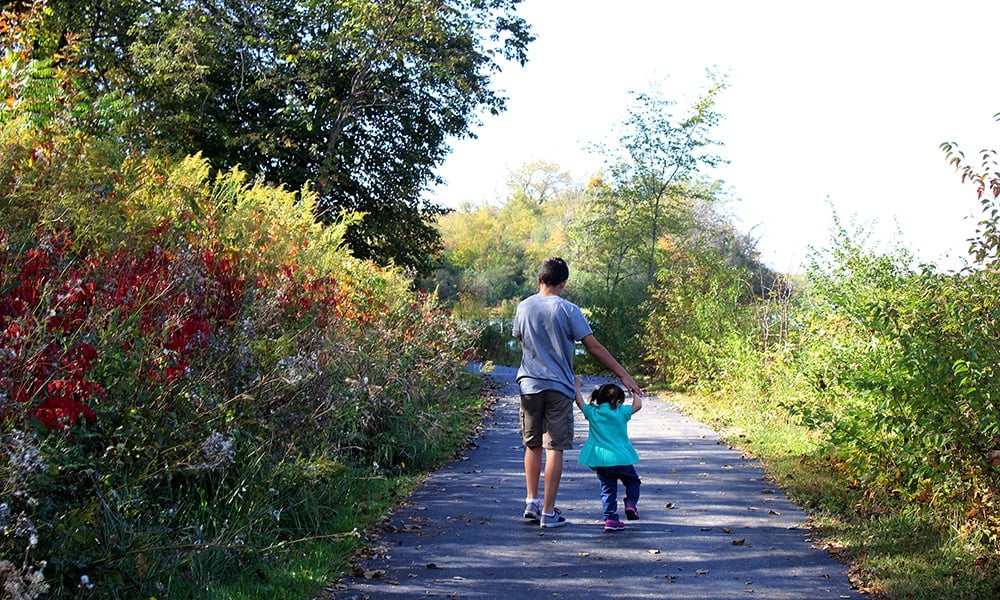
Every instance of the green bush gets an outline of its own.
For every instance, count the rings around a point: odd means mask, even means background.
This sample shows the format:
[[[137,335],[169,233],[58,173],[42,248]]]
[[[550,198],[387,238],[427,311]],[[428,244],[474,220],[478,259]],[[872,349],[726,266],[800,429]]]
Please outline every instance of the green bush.
[[[723,257],[711,248],[688,248],[676,247],[667,252],[663,268],[659,269],[648,307],[648,317],[645,321],[646,359],[659,377],[679,387],[710,386],[733,377],[741,364],[740,357],[759,336],[756,309],[759,299],[754,295],[751,272],[729,266]]]
[[[375,478],[384,481],[443,460],[441,448],[453,448],[451,426],[477,408],[462,381],[473,334],[426,295],[413,293],[404,273],[353,259],[341,244],[344,225],[319,226],[313,218],[313,195],[254,184],[239,170],[212,175],[202,159],[157,160],[123,149],[121,139],[99,137],[91,128],[94,105],[75,95],[71,71],[29,61],[25,31],[12,23],[0,67],[0,88],[11,101],[0,107],[0,143],[4,148],[0,189],[5,209],[0,217],[0,453],[0,585],[25,597],[193,598],[282,560],[295,546],[354,534],[357,498]]]
[[[907,252],[878,255],[867,251],[843,230],[827,262],[813,264],[804,305],[800,368],[814,384],[814,397],[791,404],[806,423],[826,431],[850,474],[870,495],[888,501],[925,503],[947,512],[958,508],[968,512],[969,520],[998,534],[993,497],[997,494],[998,472],[992,464],[992,453],[1000,447],[1000,414],[996,407],[998,382],[994,367],[1000,357],[995,343],[1000,307],[995,293],[996,275],[984,269],[942,274],[932,267],[912,268]]]
[[[866,585],[894,597],[986,597],[996,592],[1000,509],[997,503],[1000,448],[996,333],[1000,328],[996,270],[978,267],[957,272],[941,272],[930,266],[915,266],[907,250],[871,251],[864,231],[848,231],[838,223],[829,249],[815,254],[805,277],[790,294],[772,295],[754,305],[756,316],[734,321],[690,362],[705,395],[679,401],[710,420],[734,443],[762,456],[771,474],[817,517],[821,534],[844,546],[844,553]],[[660,320],[682,331],[718,332],[679,321]],[[690,308],[690,314],[699,315],[712,307]],[[687,297],[663,292],[657,298]],[[711,305],[710,294],[697,301]]]

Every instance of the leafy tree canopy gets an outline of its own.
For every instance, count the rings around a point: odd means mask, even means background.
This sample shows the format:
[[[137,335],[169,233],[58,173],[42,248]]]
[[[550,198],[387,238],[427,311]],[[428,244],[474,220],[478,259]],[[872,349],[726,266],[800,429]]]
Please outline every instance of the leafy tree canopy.
[[[345,238],[357,257],[425,269],[442,244],[432,221],[446,210],[421,198],[421,192],[439,179],[434,172],[449,150],[449,138],[467,136],[483,110],[495,114],[505,109],[505,98],[491,88],[491,78],[506,60],[524,65],[528,44],[534,39],[527,24],[514,13],[521,0],[264,0],[250,3],[238,0],[99,0],[83,3],[73,0],[49,0],[48,20],[38,39],[41,54],[54,55],[68,36],[81,36],[83,60],[93,91],[122,90],[133,98],[138,114],[131,136],[143,149],[173,154],[201,153],[217,170],[238,166],[268,182],[298,189],[309,186],[319,195],[317,218],[330,223],[343,211],[364,213],[364,220],[350,229]]]
[[[701,167],[713,167],[724,161],[715,151],[719,143],[708,136],[723,116],[715,110],[716,97],[726,88],[726,77],[709,71],[709,86],[681,116],[674,116],[672,108],[675,104],[661,89],[635,93],[635,104],[630,107],[628,116],[621,126],[621,136],[618,149],[597,148],[612,161],[605,177],[591,183],[599,197],[597,223],[612,240],[615,270],[626,268],[626,258],[634,259],[644,251],[648,283],[652,283],[657,269],[656,244],[663,233],[678,229],[681,225],[675,221],[685,213],[692,189],[692,182]]]

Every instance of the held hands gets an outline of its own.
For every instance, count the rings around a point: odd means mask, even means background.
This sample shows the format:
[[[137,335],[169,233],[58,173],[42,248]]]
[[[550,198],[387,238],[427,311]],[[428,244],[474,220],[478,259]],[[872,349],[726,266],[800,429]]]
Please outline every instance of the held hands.
[[[642,397],[644,394],[641,388],[635,381],[631,376],[626,373],[620,378],[626,390],[632,393],[636,397]]]
[[[624,377],[621,378],[623,384],[629,392],[633,393],[632,412],[634,414],[642,408],[642,403],[643,391],[634,380],[633,378],[626,373]]]

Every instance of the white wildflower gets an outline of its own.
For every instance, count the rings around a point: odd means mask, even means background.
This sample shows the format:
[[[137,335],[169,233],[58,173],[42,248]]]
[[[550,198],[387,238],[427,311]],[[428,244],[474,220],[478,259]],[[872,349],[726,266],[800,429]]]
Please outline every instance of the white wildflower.
[[[90,580],[88,576],[85,574],[80,576],[80,587],[87,590],[92,590],[95,586]]]
[[[232,463],[235,455],[231,441],[228,440],[218,432],[212,432],[201,444],[201,450],[204,461],[198,468],[213,468],[226,465]]]
[[[43,473],[46,469],[45,463],[41,453],[35,442],[34,436],[25,431],[17,430],[12,432],[8,439],[3,445],[3,449],[7,454],[17,483],[25,482],[33,475]]]
[[[314,351],[307,355],[301,353],[284,357],[279,360],[277,366],[282,372],[281,377],[287,384],[294,385],[302,382],[320,373],[321,369],[318,363],[318,353]]]
[[[45,567],[45,562],[40,563],[37,569],[33,570],[27,565],[20,569],[8,560],[0,560],[0,589],[4,594],[3,598],[10,598],[18,600],[35,600],[50,592],[50,587],[45,581],[43,571]]]
[[[17,538],[27,539],[31,547],[37,546],[38,542],[38,537],[37,530],[34,524],[23,511],[12,518],[11,520],[8,508],[8,517],[4,519],[0,524],[0,533]]]

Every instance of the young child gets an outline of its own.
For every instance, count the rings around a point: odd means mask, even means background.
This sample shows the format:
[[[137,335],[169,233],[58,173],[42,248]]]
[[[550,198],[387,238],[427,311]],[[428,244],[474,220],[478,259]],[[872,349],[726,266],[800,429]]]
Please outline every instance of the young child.
[[[625,391],[614,383],[605,384],[592,391],[590,403],[584,403],[582,392],[583,380],[576,376],[576,403],[582,410],[589,424],[589,436],[580,453],[579,462],[595,470],[601,484],[601,497],[605,522],[605,531],[619,531],[625,529],[625,525],[619,518],[617,497],[619,480],[625,487],[625,513],[628,520],[639,519],[637,508],[641,482],[634,465],[640,458],[628,438],[627,423],[642,406],[641,396],[635,394],[632,405],[624,405]]]

